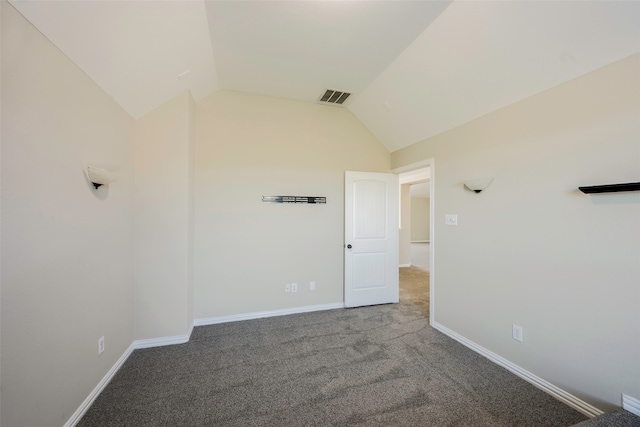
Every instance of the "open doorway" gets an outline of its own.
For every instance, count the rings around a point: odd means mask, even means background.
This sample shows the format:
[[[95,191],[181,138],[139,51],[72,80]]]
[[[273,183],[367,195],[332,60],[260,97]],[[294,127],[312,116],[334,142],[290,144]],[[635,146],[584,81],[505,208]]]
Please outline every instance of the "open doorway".
[[[416,266],[430,272],[431,215],[431,168],[427,166],[399,174],[400,192],[400,227],[399,250],[399,263],[400,267]]]
[[[418,307],[425,316],[431,320],[431,291],[432,281],[431,274],[433,258],[432,252],[432,173],[431,162],[424,163],[415,165],[408,170],[398,171],[400,190],[400,227],[399,236],[400,298]]]
[[[410,264],[426,271],[430,271],[430,219],[431,215],[430,208],[430,183],[428,181],[410,184],[410,228],[409,232],[410,238]]]

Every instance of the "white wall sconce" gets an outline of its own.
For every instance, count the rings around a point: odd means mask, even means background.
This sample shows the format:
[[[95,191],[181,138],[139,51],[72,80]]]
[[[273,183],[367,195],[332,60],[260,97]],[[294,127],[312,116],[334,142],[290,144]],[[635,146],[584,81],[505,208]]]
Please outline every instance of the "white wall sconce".
[[[92,183],[96,189],[103,185],[107,185],[118,179],[118,175],[103,169],[98,168],[94,166],[87,166],[87,174],[89,179]]]
[[[486,189],[490,186],[494,179],[494,177],[487,178],[470,180],[464,182],[464,187],[476,193],[480,193],[482,191]]]

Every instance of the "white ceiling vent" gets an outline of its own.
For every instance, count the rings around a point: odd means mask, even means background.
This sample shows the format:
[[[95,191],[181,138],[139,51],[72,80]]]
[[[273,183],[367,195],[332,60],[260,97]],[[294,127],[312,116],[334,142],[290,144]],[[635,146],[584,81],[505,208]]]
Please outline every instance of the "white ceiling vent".
[[[335,105],[339,106],[344,104],[344,102],[350,97],[351,93],[329,89],[327,89],[324,94],[319,97],[318,103],[325,104]]]

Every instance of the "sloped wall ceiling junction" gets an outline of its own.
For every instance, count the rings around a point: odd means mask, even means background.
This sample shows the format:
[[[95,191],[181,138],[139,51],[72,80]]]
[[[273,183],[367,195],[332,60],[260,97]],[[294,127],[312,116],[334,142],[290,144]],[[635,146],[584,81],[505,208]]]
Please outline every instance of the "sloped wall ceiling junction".
[[[236,1],[97,2],[31,1],[11,1],[33,24],[136,119],[187,89],[191,91],[196,103],[219,88],[312,102],[327,88],[354,92],[346,105],[391,152],[545,90],[640,51],[640,2],[494,1],[419,2],[413,1],[374,2]]]
[[[453,3],[395,60],[352,102],[350,109],[392,152],[538,93],[640,51],[640,2],[609,2],[463,1]]]

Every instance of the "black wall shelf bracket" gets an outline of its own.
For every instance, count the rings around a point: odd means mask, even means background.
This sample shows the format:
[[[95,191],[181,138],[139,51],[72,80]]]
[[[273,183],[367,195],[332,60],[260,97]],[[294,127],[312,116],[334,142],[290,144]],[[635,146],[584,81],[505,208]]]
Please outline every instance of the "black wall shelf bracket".
[[[326,204],[326,197],[316,196],[262,196],[262,203],[272,203],[297,204]]]
[[[640,182],[633,183],[613,184],[607,185],[587,186],[579,187],[579,190],[586,194],[601,193],[619,192],[636,191],[640,191]]]

